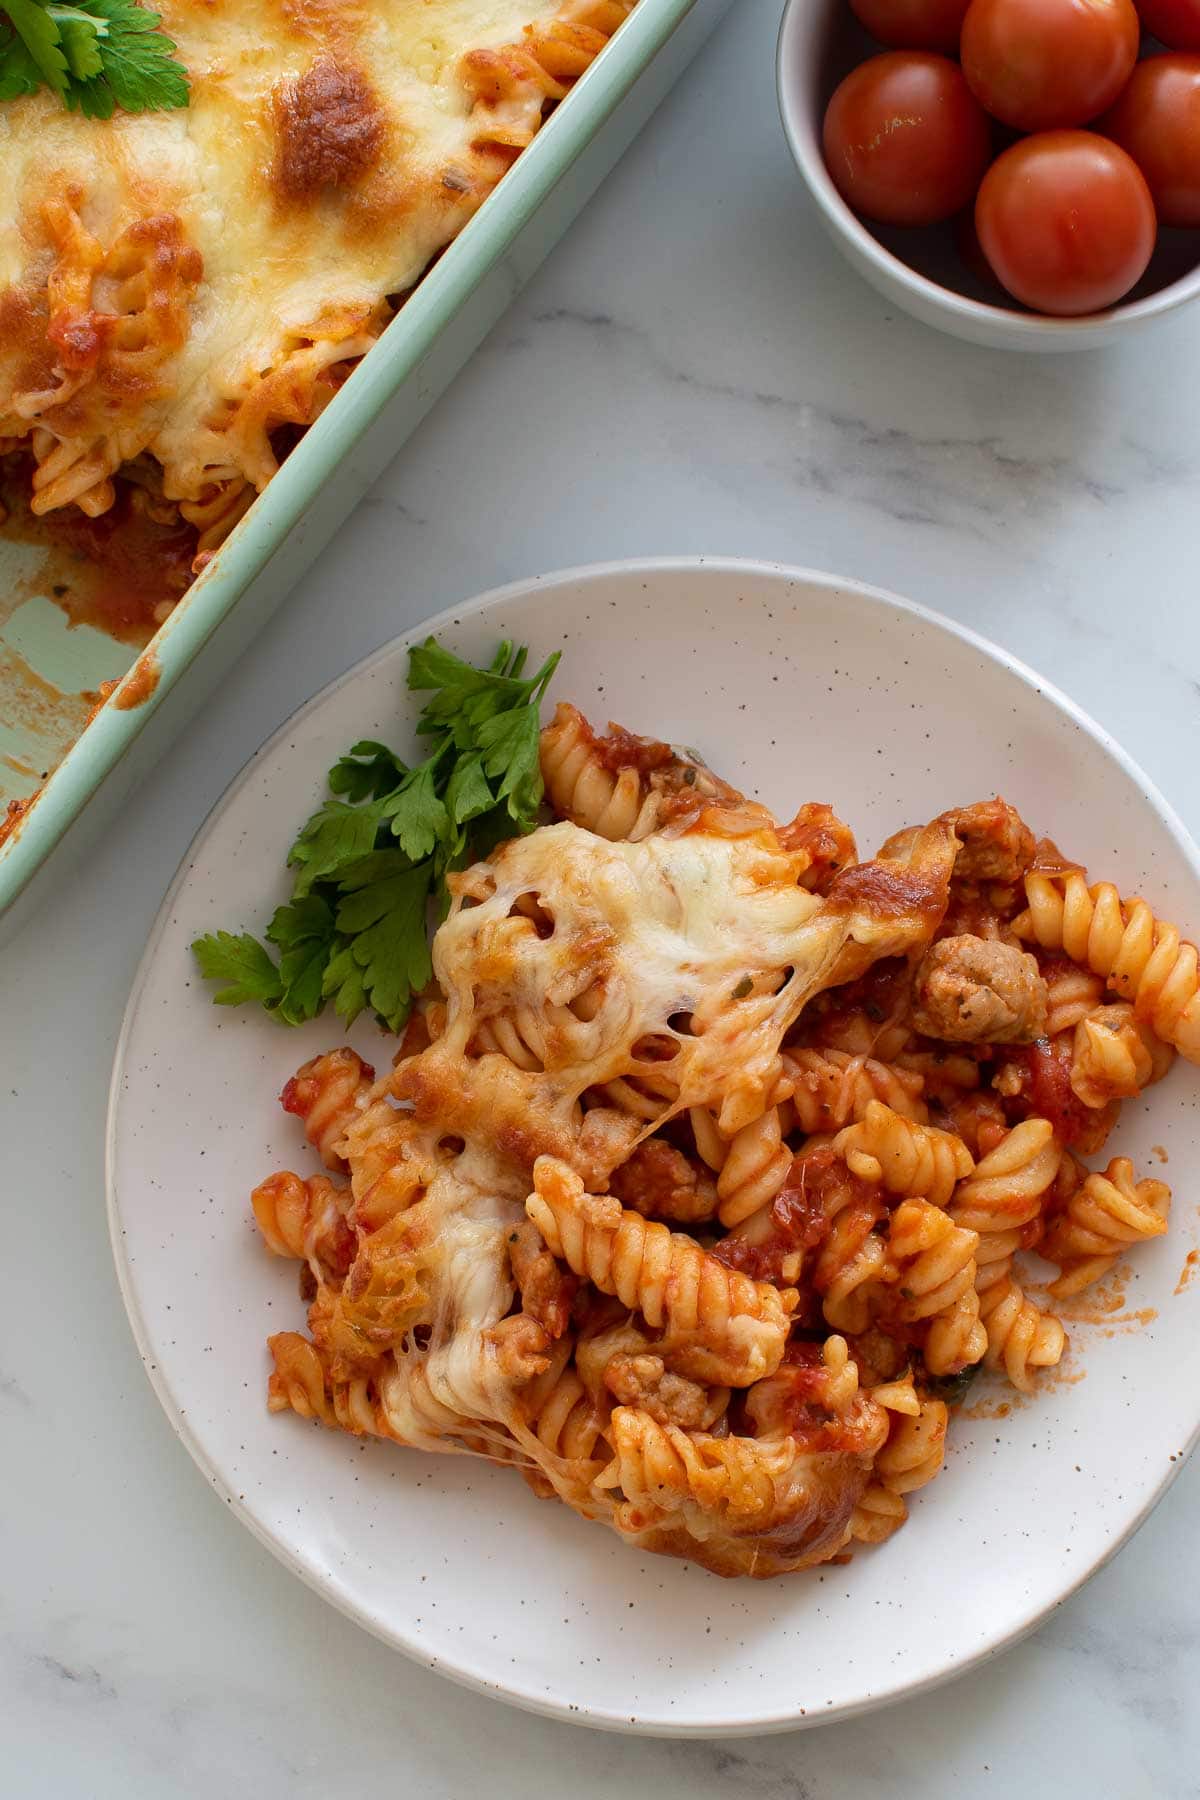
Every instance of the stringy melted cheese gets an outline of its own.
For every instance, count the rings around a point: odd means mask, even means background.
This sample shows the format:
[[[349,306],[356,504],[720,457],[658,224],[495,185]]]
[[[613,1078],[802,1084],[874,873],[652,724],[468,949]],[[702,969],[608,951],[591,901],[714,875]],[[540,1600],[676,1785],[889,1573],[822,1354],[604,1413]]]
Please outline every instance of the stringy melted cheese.
[[[772,833],[729,838],[701,833],[615,844],[560,823],[515,841],[456,879],[456,904],[434,941],[434,969],[449,1006],[445,1030],[434,1044],[400,1072],[399,1088],[435,1132],[462,1133],[466,1148],[434,1178],[414,1212],[438,1248],[428,1319],[433,1333],[424,1354],[401,1356],[383,1396],[392,1427],[409,1442],[445,1446],[445,1429],[429,1411],[427,1395],[459,1416],[514,1424],[511,1383],[481,1347],[481,1335],[503,1320],[514,1294],[506,1249],[509,1232],[522,1221],[532,1159],[546,1151],[561,1155],[586,1180],[604,1187],[612,1168],[626,1157],[643,1124],[602,1107],[583,1113],[583,1092],[639,1072],[642,1039],[675,1039],[678,1053],[667,1065],[679,1092],[662,1113],[746,1086],[762,1091],[784,1032],[810,995],[828,978],[849,929],[848,917],[796,885],[803,858],[780,850]],[[502,1016],[512,1019],[542,1068],[520,1069],[499,1052],[479,1051],[481,1026]],[[582,1019],[571,1007],[589,995],[596,1000]],[[536,900],[537,920],[517,909]]]
[[[459,902],[434,943],[435,972],[450,1004],[446,1053],[464,1054],[481,1019],[510,1016],[559,1089],[574,1098],[582,1088],[637,1072],[639,1040],[653,1036],[674,1038],[678,1050],[670,1065],[684,1104],[703,1102],[733,1081],[762,1077],[784,1031],[833,964],[847,932],[846,918],[797,885],[802,860],[780,849],[772,832],[730,837],[699,833],[612,843],[564,822],[516,841],[461,880]],[[517,910],[521,900],[533,900],[554,928],[547,936]]]
[[[556,18],[557,0],[256,0],[157,0],[165,29],[176,41],[192,84],[187,109],[96,121],[69,112],[47,91],[0,106],[0,435],[18,436],[38,421],[56,436],[119,431],[123,457],[149,450],[162,464],[167,496],[197,499],[216,481],[240,477],[260,486],[265,473],[223,431],[230,407],[312,335],[333,334],[343,358],[361,354],[381,327],[380,305],[414,285],[434,254],[454,237],[507,166],[507,157],[477,143],[481,124],[461,68],[464,52],[520,42],[524,27]],[[105,397],[105,420],[35,404],[62,376],[46,334],[47,278],[60,254],[43,209],[65,199],[102,251],[136,220],[172,213],[203,262],[203,276],[190,299],[186,340],[139,390]],[[544,96],[525,86],[502,110],[532,136]]]

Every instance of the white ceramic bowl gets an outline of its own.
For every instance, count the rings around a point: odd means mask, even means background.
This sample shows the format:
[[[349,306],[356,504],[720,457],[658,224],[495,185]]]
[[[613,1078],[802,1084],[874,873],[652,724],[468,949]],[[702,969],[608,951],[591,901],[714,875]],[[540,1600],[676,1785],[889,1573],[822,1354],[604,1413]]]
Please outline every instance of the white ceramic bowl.
[[[1070,851],[1193,930],[1200,926],[1200,865],[1168,807],[1099,727],[1002,652],[937,616],[849,581],[768,565],[683,558],[606,566],[520,583],[450,612],[380,651],[303,707],[248,764],[195,838],[159,914],[132,992],[114,1068],[108,1146],[110,1220],[120,1282],[143,1359],[172,1425],[220,1496],[295,1573],[384,1640],[475,1688],[555,1716],[628,1731],[700,1736],[791,1728],[878,1705],[967,1669],[1029,1630],[1120,1546],[1178,1471],[1200,1421],[1200,1281],[1174,1291],[1196,1231],[1193,1197],[1200,1187],[1200,1072],[1183,1066],[1123,1115],[1110,1146],[1152,1168],[1151,1145],[1166,1144],[1178,1199],[1170,1233],[1131,1257],[1124,1306],[1072,1329],[1067,1362],[1027,1401],[989,1383],[952,1425],[946,1469],[893,1540],[840,1566],[769,1582],[725,1582],[691,1565],[641,1555],[559,1505],[535,1498],[513,1471],[361,1441],[266,1411],[267,1333],[303,1327],[294,1265],[266,1255],[250,1218],[249,1188],[273,1168],[311,1166],[275,1096],[298,1064],[345,1035],[334,1017],[289,1032],[256,1010],[213,1007],[187,951],[200,930],[262,928],[288,890],[283,857],[334,759],[363,735],[411,749],[417,700],[405,690],[406,648],[432,628],[464,655],[489,658],[501,637],[564,653],[552,695],[574,698],[590,715],[695,745],[720,771],[783,810],[808,797],[836,802],[869,848],[899,825],[998,790]],[[351,1034],[358,1050],[382,1067],[394,1046],[363,1020]]]
[[[822,147],[822,117],[834,87],[856,62],[880,49],[859,29],[846,0],[788,0],[778,41],[777,90],[784,130],[796,162],[826,226],[846,257],[879,292],[921,321],[967,341],[991,348],[1049,352],[1089,348],[1113,343],[1200,294],[1200,268],[1195,259],[1195,234],[1165,233],[1134,298],[1102,313],[1061,320],[995,303],[960,263],[946,228],[929,231],[891,229],[869,225],[858,218],[838,193],[826,167]]]

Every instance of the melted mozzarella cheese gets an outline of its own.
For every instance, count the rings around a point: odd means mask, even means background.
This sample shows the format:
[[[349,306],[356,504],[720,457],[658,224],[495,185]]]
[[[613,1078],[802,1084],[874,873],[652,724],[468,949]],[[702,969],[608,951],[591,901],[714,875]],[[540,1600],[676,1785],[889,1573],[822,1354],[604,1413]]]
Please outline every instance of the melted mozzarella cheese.
[[[57,253],[44,206],[67,199],[102,252],[135,220],[173,212],[203,260],[203,278],[191,298],[188,336],[145,395],[120,399],[123,454],[150,451],[163,466],[168,496],[195,500],[217,478],[263,479],[223,432],[231,408],[314,334],[332,330],[344,357],[361,354],[381,325],[381,302],[412,287],[431,259],[460,229],[507,165],[504,157],[478,151],[474,95],[461,75],[464,52],[519,42],[525,26],[551,21],[561,9],[556,0],[378,0],[371,7],[335,0],[159,0],[159,10],[190,76],[192,102],[182,111],[88,120],[44,92],[0,106],[0,435],[39,425],[64,438],[80,425],[31,397],[51,391],[61,377],[45,335],[46,283]],[[305,98],[304,81],[321,57],[354,74],[354,92]],[[342,142],[358,105],[369,136],[362,169],[344,166]],[[281,129],[291,130],[301,194],[280,185]],[[530,134],[537,127],[543,95],[530,89],[518,102]]]
[[[847,912],[829,907],[798,885],[802,859],[780,849],[772,832],[730,837],[698,833],[613,843],[564,822],[515,841],[462,879],[459,903],[434,940],[434,969],[451,1006],[443,1054],[462,1058],[481,1020],[493,1015],[514,1017],[560,1103],[574,1104],[583,1088],[637,1074],[639,1041],[672,1036],[678,1048],[669,1065],[680,1106],[707,1102],[732,1084],[750,1088],[766,1079],[783,1034],[811,995],[827,980],[850,928]],[[543,937],[515,908],[530,897],[553,922],[552,934]]]

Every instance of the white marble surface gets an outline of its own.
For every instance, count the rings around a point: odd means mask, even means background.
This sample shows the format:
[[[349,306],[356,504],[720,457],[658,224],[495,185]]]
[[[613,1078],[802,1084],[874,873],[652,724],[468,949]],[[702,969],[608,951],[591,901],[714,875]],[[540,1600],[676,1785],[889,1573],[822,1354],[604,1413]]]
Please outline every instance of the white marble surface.
[[[759,1796],[763,1800],[1029,1794],[1170,1800],[1200,1792],[1200,1468],[1188,1468],[1136,1540],[1028,1643],[956,1685],[860,1721],[757,1742],[676,1745],[620,1740],[522,1716],[419,1671],[366,1637],[291,1578],[223,1511],[174,1439],[143,1376],[122,1312],[105,1237],[101,1157],[108,1067],[128,984],[163,889],[195,826],[260,739],[317,686],[402,627],[483,586],[550,567],[636,553],[710,551],[804,562],[885,584],[967,621],[1044,670],[1111,728],[1200,830],[1193,771],[1200,674],[1195,544],[1200,318],[1194,309],[1120,351],[1029,362],[970,350],[891,314],[826,244],[791,168],[774,113],[772,59],[779,0],[744,0],[560,250],[125,815],[86,874],[0,955],[0,1078],[6,1290],[0,1321],[0,1795],[17,1797],[310,1796],[393,1790],[427,1800],[498,1796]]]

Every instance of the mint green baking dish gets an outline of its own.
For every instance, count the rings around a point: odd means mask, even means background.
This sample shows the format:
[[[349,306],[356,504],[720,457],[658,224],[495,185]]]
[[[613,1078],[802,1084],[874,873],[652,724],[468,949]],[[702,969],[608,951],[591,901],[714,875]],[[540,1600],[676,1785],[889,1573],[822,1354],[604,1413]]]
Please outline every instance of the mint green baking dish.
[[[84,625],[69,630],[63,613],[31,582],[30,549],[0,538],[0,816],[9,800],[31,795],[49,770],[39,797],[0,849],[0,935],[9,936],[34,909],[37,899],[78,860],[120,803],[295,582],[513,299],[646,120],[726,10],[732,0],[643,0],[467,227],[445,252],[137,660],[135,651]],[[120,676],[121,687],[80,736],[86,692]]]

